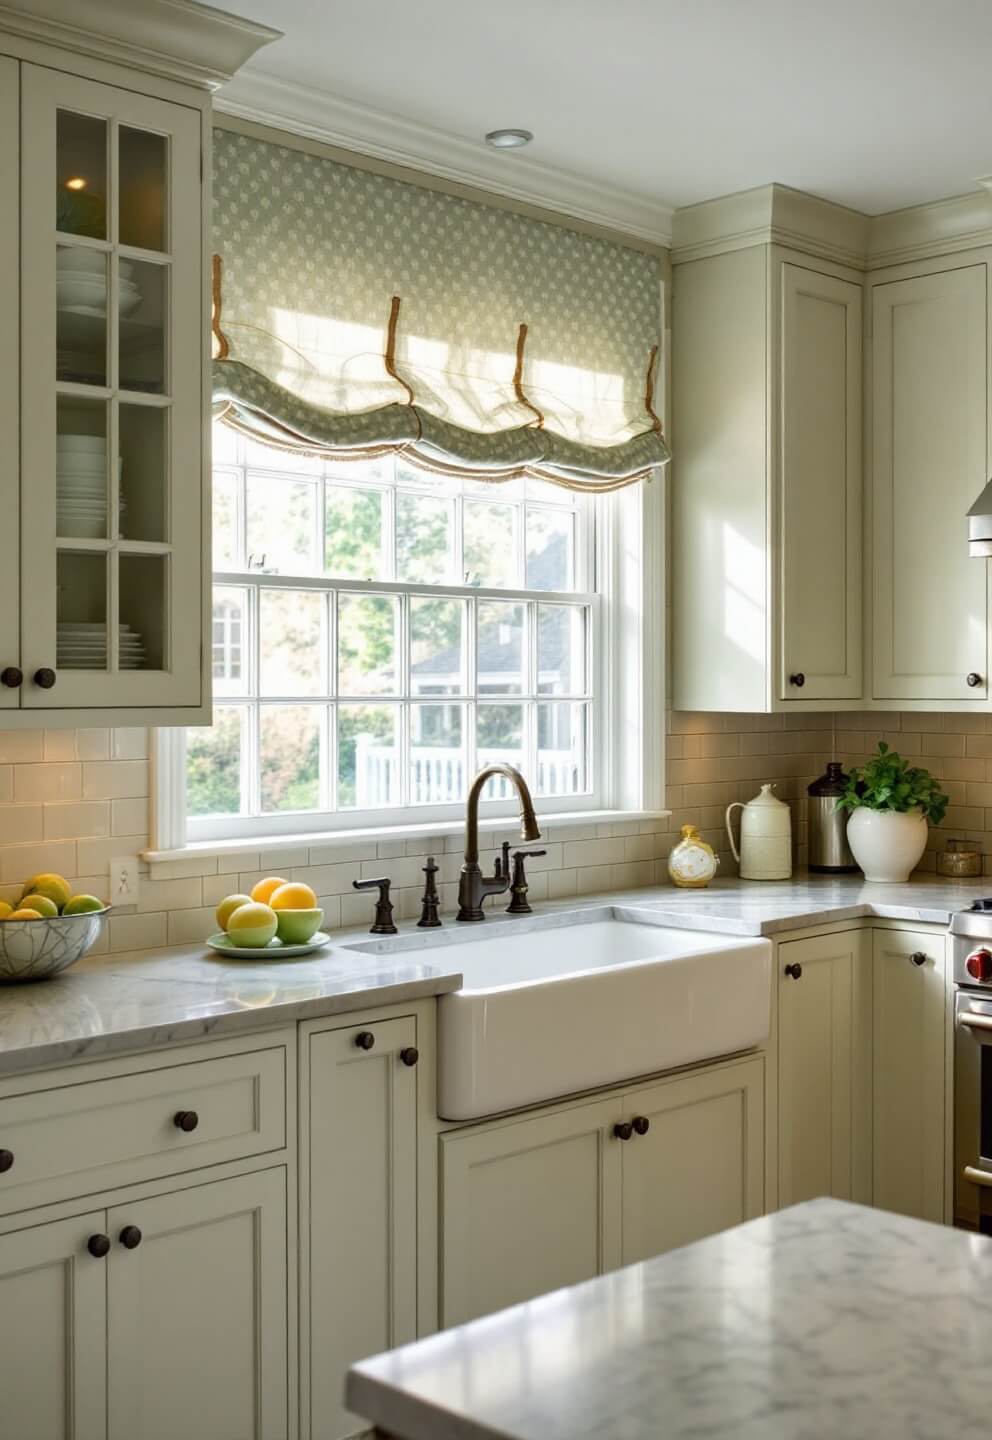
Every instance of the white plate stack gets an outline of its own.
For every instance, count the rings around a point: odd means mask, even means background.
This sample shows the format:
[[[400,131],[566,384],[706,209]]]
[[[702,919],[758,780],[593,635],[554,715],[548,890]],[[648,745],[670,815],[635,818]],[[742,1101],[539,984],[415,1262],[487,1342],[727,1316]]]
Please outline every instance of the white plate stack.
[[[57,253],[57,307],[61,310],[103,318],[107,308],[107,257],[103,251],[79,248],[60,248]],[[118,308],[120,314],[127,315],[141,302],[141,291],[131,278],[134,270],[134,262],[118,261]]]
[[[108,661],[107,650],[107,628],[105,624],[66,622],[58,621],[56,640],[57,663],[60,668],[106,670]],[[145,649],[142,635],[125,623],[119,626],[119,668],[124,671],[145,668]]]
[[[107,446],[105,438],[91,435],[59,434],[56,441],[56,496],[57,528],[60,535],[87,538],[107,537]]]

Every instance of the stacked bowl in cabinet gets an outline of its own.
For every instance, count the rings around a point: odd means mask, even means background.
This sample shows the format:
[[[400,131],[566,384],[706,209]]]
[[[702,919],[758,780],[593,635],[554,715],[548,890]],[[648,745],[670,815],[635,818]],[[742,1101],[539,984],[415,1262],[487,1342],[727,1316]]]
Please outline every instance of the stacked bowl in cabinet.
[[[108,661],[107,626],[101,623],[78,623],[58,621],[56,630],[57,663],[60,668],[76,670],[83,669],[106,670]],[[119,669],[124,670],[142,669],[145,663],[145,648],[142,634],[132,630],[128,624],[120,624],[119,629]]]
[[[58,434],[56,442],[56,509],[58,534],[75,538],[107,538],[107,443],[103,437],[79,434]],[[123,516],[126,506],[122,497],[119,501],[119,513]],[[118,474],[122,470],[118,461]]]
[[[105,319],[107,308],[108,285],[107,272],[107,257],[103,251],[79,248],[58,250],[56,266],[56,292],[58,309],[65,313]],[[118,310],[121,315],[127,315],[141,302],[141,291],[132,279],[134,264],[119,259],[118,266]]]

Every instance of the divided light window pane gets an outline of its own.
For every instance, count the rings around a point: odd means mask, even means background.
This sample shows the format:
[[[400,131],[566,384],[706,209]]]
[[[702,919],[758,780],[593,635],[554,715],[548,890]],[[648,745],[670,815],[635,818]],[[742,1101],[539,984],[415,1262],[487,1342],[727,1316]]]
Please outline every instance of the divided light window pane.
[[[389,456],[352,464],[293,455],[248,440],[218,423],[214,437],[214,594],[212,640],[216,724],[188,734],[188,812],[194,820],[243,821],[246,833],[295,815],[304,817],[369,814],[371,824],[384,814],[462,806],[473,771],[497,759],[517,764],[542,798],[590,797],[597,790],[592,745],[598,697],[592,688],[596,601],[591,575],[593,504],[580,496],[530,479],[493,484],[434,475]],[[483,799],[509,799],[507,782],[494,779]]]

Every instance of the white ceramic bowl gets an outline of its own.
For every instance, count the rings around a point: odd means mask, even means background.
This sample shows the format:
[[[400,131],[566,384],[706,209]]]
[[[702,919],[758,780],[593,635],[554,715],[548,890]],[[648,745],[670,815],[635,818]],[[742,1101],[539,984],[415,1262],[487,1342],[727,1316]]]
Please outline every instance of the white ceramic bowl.
[[[86,248],[59,248],[57,252],[57,274],[94,274],[106,276],[107,252]]]
[[[57,436],[57,450],[64,451],[105,452],[107,447],[106,437],[88,434],[60,433]]]
[[[0,921],[0,984],[29,982],[53,977],[81,958],[95,944],[111,906],[105,906],[102,910],[83,914],[22,921]]]

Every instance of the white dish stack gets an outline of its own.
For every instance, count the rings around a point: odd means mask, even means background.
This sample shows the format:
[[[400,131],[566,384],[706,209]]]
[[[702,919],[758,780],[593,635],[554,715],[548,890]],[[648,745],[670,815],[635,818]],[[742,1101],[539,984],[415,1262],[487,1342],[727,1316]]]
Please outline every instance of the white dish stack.
[[[107,268],[107,256],[101,251],[79,248],[60,248],[57,253],[56,269],[57,273],[57,305],[60,310],[103,318],[106,316],[108,287]],[[128,315],[141,301],[141,291],[131,278],[134,271],[134,263],[118,260],[118,310],[121,315]]]
[[[56,442],[56,500],[57,528],[60,535],[85,538],[107,538],[107,443],[104,437],[88,435],[58,434]]]
[[[106,624],[66,622],[58,621],[56,638],[57,663],[60,668],[77,670],[82,669],[106,670],[108,664],[107,645],[107,629]],[[145,649],[142,635],[125,623],[119,626],[119,668],[124,671],[145,668]]]

